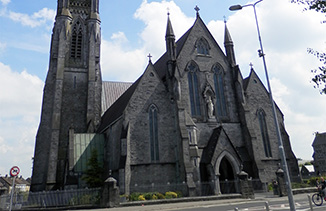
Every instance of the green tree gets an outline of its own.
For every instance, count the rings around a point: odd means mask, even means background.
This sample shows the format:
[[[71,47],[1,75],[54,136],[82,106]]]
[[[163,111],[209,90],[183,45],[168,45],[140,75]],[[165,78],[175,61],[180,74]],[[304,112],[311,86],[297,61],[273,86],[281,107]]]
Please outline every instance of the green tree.
[[[321,94],[326,94],[326,53],[317,51],[311,48],[308,48],[308,53],[314,55],[322,64],[322,65],[315,69],[311,70],[314,76],[311,80],[314,84],[314,88],[320,89],[319,90]],[[305,5],[305,10],[314,10],[318,12],[326,14],[326,1],[324,0],[291,0],[292,3],[296,3],[300,4]],[[323,23],[326,23],[326,20],[324,20]]]
[[[98,153],[96,149],[94,149],[91,151],[91,155],[88,161],[87,162],[87,169],[85,173],[85,175],[83,175],[82,179],[87,183],[88,187],[92,188],[101,187],[103,184],[103,173],[104,173],[103,169],[98,161]]]

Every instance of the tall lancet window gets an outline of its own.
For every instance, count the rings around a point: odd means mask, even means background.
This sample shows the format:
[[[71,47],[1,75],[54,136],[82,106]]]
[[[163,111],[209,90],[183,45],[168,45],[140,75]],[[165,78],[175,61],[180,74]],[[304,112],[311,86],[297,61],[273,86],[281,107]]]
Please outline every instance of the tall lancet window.
[[[272,157],[272,155],[270,143],[268,133],[266,121],[265,116],[266,118],[266,115],[263,109],[259,109],[257,112],[259,122],[261,133],[263,143],[264,147],[265,155],[267,157]]]
[[[198,88],[198,82],[197,73],[199,72],[199,68],[198,67],[194,62],[190,62],[187,67],[186,69],[188,72],[188,79],[189,89],[189,93],[191,108],[191,112],[192,116],[196,117],[201,115],[200,100]]]
[[[223,76],[224,74],[223,68],[218,64],[215,64],[213,68],[214,76],[214,81],[216,97],[216,114],[221,117],[222,116],[227,116],[227,110],[225,97],[224,88]]]
[[[71,57],[74,58],[81,58],[82,52],[82,40],[83,38],[82,33],[82,29],[81,25],[79,21],[77,21],[74,27],[72,32],[71,45]]]
[[[196,45],[197,53],[203,55],[209,55],[209,50],[210,48],[207,41],[203,38],[201,38],[196,41]]]
[[[150,146],[151,160],[154,161],[159,161],[159,151],[158,134],[158,119],[157,121],[158,115],[158,110],[156,106],[155,105],[151,105],[149,109],[149,121],[150,139]]]

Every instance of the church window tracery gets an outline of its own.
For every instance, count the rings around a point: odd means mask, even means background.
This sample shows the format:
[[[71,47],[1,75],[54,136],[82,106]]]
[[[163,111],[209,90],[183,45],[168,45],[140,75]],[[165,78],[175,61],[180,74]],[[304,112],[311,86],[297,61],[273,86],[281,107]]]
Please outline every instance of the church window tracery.
[[[214,76],[214,80],[216,99],[216,112],[218,116],[227,116],[226,100],[225,99],[224,85],[223,74],[224,74],[223,69],[219,64],[215,64],[213,68]]]
[[[159,161],[159,152],[158,135],[158,120],[157,122],[158,114],[158,110],[156,106],[155,105],[151,105],[149,109],[149,121],[150,139],[150,144],[151,160],[154,161]]]
[[[82,29],[81,25],[79,21],[77,21],[74,27],[72,32],[71,45],[71,57],[74,58],[81,58],[82,52],[82,39],[83,41]]]
[[[257,113],[260,127],[262,139],[264,147],[265,155],[267,157],[272,157],[271,147],[270,144],[268,132],[267,127],[266,121],[265,117],[266,115],[263,109],[259,109]]]
[[[198,87],[198,82],[197,73],[199,70],[198,66],[193,62],[190,62],[187,67],[186,69],[188,72],[188,79],[189,89],[189,93],[191,108],[191,112],[192,116],[200,116],[201,114],[200,101]]]
[[[210,49],[207,41],[205,40],[207,39],[201,38],[197,40],[196,45],[197,53],[203,55],[209,55],[209,49]]]

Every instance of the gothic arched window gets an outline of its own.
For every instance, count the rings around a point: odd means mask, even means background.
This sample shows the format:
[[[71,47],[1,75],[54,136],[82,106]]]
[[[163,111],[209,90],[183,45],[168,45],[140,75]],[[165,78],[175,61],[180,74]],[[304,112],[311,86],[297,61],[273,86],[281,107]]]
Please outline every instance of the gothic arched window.
[[[158,119],[157,121],[158,115],[158,111],[156,106],[155,105],[151,105],[148,112],[149,112],[149,121],[150,139],[150,144],[151,160],[154,161],[159,161],[159,153],[158,134]]]
[[[225,96],[224,90],[223,73],[224,75],[223,69],[219,64],[215,64],[213,68],[214,76],[214,81],[216,97],[216,112],[217,116],[227,116],[227,112]]]
[[[189,95],[191,107],[191,112],[192,116],[200,116],[201,114],[200,101],[198,88],[198,84],[197,73],[199,70],[198,66],[193,62],[190,62],[187,67],[186,69],[188,72],[188,77],[189,91]]]
[[[83,38],[82,33],[82,29],[81,25],[79,21],[77,21],[74,27],[72,32],[71,45],[71,57],[74,58],[81,58],[82,50],[82,40]]]
[[[210,50],[208,43],[204,38],[201,38],[196,41],[196,45],[197,53],[203,55],[209,55],[209,48]]]
[[[261,133],[263,143],[264,147],[265,155],[267,157],[272,157],[272,155],[270,143],[268,133],[266,121],[265,116],[266,118],[266,115],[263,109],[259,109],[257,112],[259,122]]]

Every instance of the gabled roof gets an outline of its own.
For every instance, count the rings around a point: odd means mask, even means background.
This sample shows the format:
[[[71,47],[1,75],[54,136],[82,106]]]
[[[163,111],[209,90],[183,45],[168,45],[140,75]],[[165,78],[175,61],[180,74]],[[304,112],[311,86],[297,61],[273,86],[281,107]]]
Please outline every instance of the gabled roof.
[[[136,82],[131,85],[112,105],[103,115],[102,117],[102,121],[100,127],[98,128],[98,132],[103,132],[112,122],[116,120],[121,116],[129,101],[137,87],[142,76],[136,80]],[[167,66],[166,65],[167,60],[168,62],[168,57],[167,53],[165,53],[155,62],[154,67],[159,77],[160,78],[164,81],[165,80],[166,70]],[[192,28],[192,27],[176,42],[177,50],[176,48],[177,55],[177,57],[182,48]]]
[[[102,84],[102,115],[121,95],[134,83],[128,82],[117,82],[107,81],[103,81]]]
[[[1,178],[1,182],[0,183],[1,183],[5,186],[12,186],[13,181],[13,177],[9,177],[7,176],[5,177],[0,177]],[[24,184],[28,186],[31,184],[28,181],[21,177],[17,177],[15,181],[15,184],[18,185],[24,185]]]
[[[303,165],[303,167],[307,169],[308,172],[313,173],[315,172],[314,166],[312,165]]]
[[[211,161],[215,152],[216,148],[218,144],[218,140],[220,139],[222,133],[224,133],[228,141],[228,142],[234,151],[237,155],[240,161],[241,159],[238,153],[238,152],[225,131],[221,125],[213,130],[213,132],[209,140],[207,145],[203,150],[201,162],[206,164],[211,163]]]
[[[326,145],[326,132],[324,133],[317,133],[313,142],[312,146],[322,145]]]
[[[122,94],[120,98],[115,101],[112,105],[103,115],[101,124],[97,132],[103,132],[109,125],[120,117],[125,109],[129,101],[137,87],[142,77],[141,75],[135,83],[128,88],[127,91]],[[176,43],[176,50],[177,58],[181,51],[186,41],[194,26],[199,22],[203,25],[209,34],[216,45],[224,55],[223,51],[222,51],[214,38],[202,20],[198,14],[196,20],[193,25]],[[159,77],[164,82],[166,77],[168,56],[166,52],[155,62],[153,66]],[[169,31],[168,34],[173,32],[172,25],[166,27]]]
[[[103,115],[100,127],[98,128],[98,132],[100,133],[104,131],[111,123],[119,118],[122,114],[127,105],[137,86],[139,82],[141,77],[132,85],[119,97],[117,101],[115,101]]]
[[[251,81],[250,79],[254,77],[258,79],[257,83],[259,83],[266,93],[267,96],[269,96],[269,91],[268,91],[263,83],[253,68],[252,67],[249,75],[249,76],[243,80],[244,91],[247,91],[247,89]],[[281,110],[278,106],[276,102],[275,101],[274,99],[274,103],[276,107],[276,108],[281,114],[283,117],[283,114]]]

